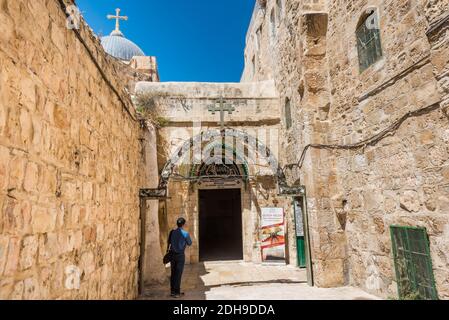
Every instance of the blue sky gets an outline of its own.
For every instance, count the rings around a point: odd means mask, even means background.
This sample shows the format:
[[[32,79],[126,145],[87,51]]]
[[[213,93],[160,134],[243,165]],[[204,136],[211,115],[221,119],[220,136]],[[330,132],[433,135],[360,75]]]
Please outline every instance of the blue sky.
[[[254,6],[255,0],[76,0],[78,5],[88,23],[97,34],[107,35],[115,28],[115,21],[106,19],[106,14],[115,14],[115,8],[122,9],[121,15],[129,16],[129,21],[121,21],[121,29],[125,36],[140,46],[146,55],[157,56],[161,81],[195,81],[218,82],[239,82],[244,64],[244,52],[246,32],[248,28]]]

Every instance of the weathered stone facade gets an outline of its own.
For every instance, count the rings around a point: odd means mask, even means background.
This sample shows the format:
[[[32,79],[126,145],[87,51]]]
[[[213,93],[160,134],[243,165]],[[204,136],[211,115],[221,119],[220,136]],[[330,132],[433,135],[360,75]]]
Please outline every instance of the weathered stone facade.
[[[141,142],[142,130],[125,87],[130,79],[125,77],[124,65],[105,54],[98,40],[83,22],[79,30],[71,30],[66,27],[66,14],[63,7],[74,3],[70,1],[42,0],[23,1],[1,0],[0,5],[0,282],[0,299],[131,299],[137,296],[139,244],[139,187],[146,185]],[[80,288],[71,291],[77,280],[71,282],[71,265],[79,270]]]
[[[449,53],[448,48],[448,1],[347,0],[343,1],[269,0],[262,7],[256,6],[247,39],[246,66],[241,81],[275,80],[281,103],[291,100],[293,124],[289,130],[284,125],[282,149],[283,164],[297,164],[304,149],[310,143],[304,162],[285,169],[290,182],[299,182],[307,187],[314,272],[317,286],[355,285],[383,297],[397,295],[389,229],[389,225],[423,226],[427,228],[437,289],[441,298],[449,298],[449,259],[447,254],[449,242],[448,195],[448,118],[447,113]],[[383,55],[382,59],[363,72],[359,72],[359,65],[355,30],[367,9],[374,9],[378,12]],[[400,124],[383,136],[382,132],[400,120]]]
[[[214,115],[207,109],[221,97],[235,108],[232,114],[225,114],[225,128],[244,132],[258,139],[268,147],[276,158],[278,158],[280,119],[279,101],[272,81],[254,83],[157,83],[139,82],[136,87],[137,94],[148,95],[155,98],[154,112],[164,119],[164,124],[158,131],[158,166],[162,171],[165,164],[178,153],[179,148],[193,137],[206,132],[220,129],[218,112]],[[258,155],[254,162],[248,155],[255,150],[243,150],[243,157],[248,163],[249,182],[224,187],[188,180],[193,163],[180,161],[176,163],[175,174],[182,175],[181,179],[172,176],[168,185],[168,199],[161,203],[159,218],[161,251],[165,251],[167,244],[167,234],[176,224],[176,220],[182,215],[188,222],[186,229],[191,233],[193,244],[186,252],[186,263],[199,263],[199,202],[198,198],[199,190],[237,188],[241,190],[241,198],[243,237],[243,256],[245,261],[261,263],[260,232],[261,207],[281,207],[286,209],[286,226],[288,230],[287,251],[287,261],[292,264],[297,264],[297,255],[294,249],[295,241],[293,210],[288,210],[291,200],[278,194],[276,171],[270,168],[266,160]],[[237,147],[231,139],[226,141],[232,149]],[[204,146],[212,141],[207,141],[202,147],[204,152]]]

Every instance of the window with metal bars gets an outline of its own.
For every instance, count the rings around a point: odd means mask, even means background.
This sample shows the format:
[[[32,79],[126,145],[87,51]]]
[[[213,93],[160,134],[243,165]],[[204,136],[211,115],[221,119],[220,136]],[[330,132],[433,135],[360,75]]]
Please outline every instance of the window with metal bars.
[[[409,300],[437,300],[438,298],[433,272],[428,236],[425,228],[398,226],[390,226],[393,250],[393,254],[399,297],[400,299]]]
[[[360,72],[362,72],[378,61],[379,61],[383,54],[381,45],[380,30],[378,20],[377,12],[374,10],[365,17],[362,20],[356,32],[358,53],[359,62],[359,66]]]

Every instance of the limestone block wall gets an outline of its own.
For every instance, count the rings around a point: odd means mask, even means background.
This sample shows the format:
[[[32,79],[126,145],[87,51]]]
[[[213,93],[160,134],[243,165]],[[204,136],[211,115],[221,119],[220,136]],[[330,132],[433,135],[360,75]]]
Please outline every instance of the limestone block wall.
[[[291,101],[293,122],[291,129],[285,127],[285,110],[282,111],[283,137],[282,147],[283,163],[296,163],[307,144],[344,145],[353,144],[379,134],[409,112],[424,109],[422,113],[405,119],[393,133],[363,148],[343,149],[310,148],[301,167],[295,166],[287,173],[291,182],[299,182],[307,186],[315,277],[319,286],[354,285],[383,297],[396,296],[396,287],[389,228],[393,224],[427,227],[429,235],[433,266],[439,298],[449,298],[448,278],[449,262],[446,255],[448,243],[447,192],[448,181],[445,173],[448,165],[447,131],[448,126],[447,105],[448,34],[447,1],[342,1],[314,1],[311,8],[311,1],[284,1],[280,19],[276,21],[275,37],[270,40],[270,12],[278,10],[277,2],[268,0],[264,10],[254,10],[260,22],[252,24],[247,36],[246,65],[242,81],[274,79],[282,102],[286,97]],[[359,69],[355,31],[359,20],[369,7],[378,9],[383,58],[362,73]],[[254,54],[264,62],[252,73],[251,58]],[[258,45],[255,36],[261,25],[264,31]]]
[[[146,220],[143,257],[142,256],[143,266],[143,276],[144,284],[149,285],[162,283],[166,281],[166,275],[165,268],[161,262],[166,251],[161,246],[161,235],[165,234],[160,232],[159,210],[160,200],[146,200]],[[144,145],[143,160],[145,167],[145,188],[157,188],[159,181],[158,158],[157,152],[158,140],[157,129],[150,124],[147,124],[147,129],[142,137]]]
[[[361,74],[357,68],[358,58],[353,31],[362,12],[368,8],[362,2],[354,3],[352,16],[349,21],[345,12],[330,8],[329,30],[334,30],[328,39],[328,43],[339,44],[328,47],[329,71],[331,76],[332,104],[330,108],[331,126],[328,139],[330,143],[354,143],[374,136],[409,112],[435,105],[436,108],[415,117],[409,118],[391,135],[367,148],[348,152],[335,153],[337,187],[333,191],[333,209],[343,208],[347,213],[345,229],[347,238],[348,259],[347,264],[347,282],[384,297],[395,295],[396,286],[389,229],[389,225],[423,226],[427,228],[438,291],[441,298],[447,298],[448,292],[447,282],[449,262],[442,254],[447,245],[447,234],[443,231],[447,228],[449,221],[446,216],[447,206],[447,183],[443,173],[448,163],[448,150],[446,146],[447,119],[438,108],[443,102],[432,59],[433,50],[426,33],[429,27],[421,2],[378,1],[371,4],[379,10],[383,59]],[[346,41],[341,41],[341,34],[345,34]],[[341,205],[346,200],[348,205]]]
[[[139,253],[139,207],[138,190],[144,183],[140,173],[144,165],[141,161],[140,126],[133,111],[130,99],[124,90],[126,82],[116,70],[121,69],[114,60],[106,56],[99,43],[85,23],[81,24],[78,39],[75,32],[66,28],[66,17],[60,1],[28,0],[21,1],[1,0],[0,5],[0,247],[0,299],[133,299],[137,292],[137,268]],[[77,289],[77,278],[81,283]],[[64,1],[67,6],[72,1]]]

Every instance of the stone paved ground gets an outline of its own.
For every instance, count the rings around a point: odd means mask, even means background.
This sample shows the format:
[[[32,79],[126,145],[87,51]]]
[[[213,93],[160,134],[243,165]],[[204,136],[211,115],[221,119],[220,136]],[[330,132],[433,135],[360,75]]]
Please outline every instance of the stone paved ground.
[[[191,265],[187,265],[184,273],[182,289],[186,294],[183,299],[188,300],[261,300],[266,299],[275,300],[369,300],[378,298],[356,288],[348,287],[327,289],[310,287],[307,284],[305,271],[292,266],[278,265],[260,265],[236,261],[230,262],[209,262]],[[168,281],[167,284],[147,287],[144,296],[140,299],[159,300],[170,299]],[[167,269],[167,279],[169,276],[169,269]]]

